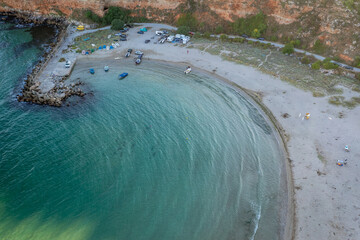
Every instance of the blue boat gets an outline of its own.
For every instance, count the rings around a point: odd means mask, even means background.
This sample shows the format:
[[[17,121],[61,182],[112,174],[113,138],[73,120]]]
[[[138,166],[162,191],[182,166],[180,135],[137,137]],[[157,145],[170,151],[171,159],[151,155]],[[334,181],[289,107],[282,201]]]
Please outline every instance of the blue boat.
[[[124,79],[127,75],[128,77],[128,73],[125,72],[119,75],[119,79]]]
[[[109,66],[105,66],[104,69],[105,72],[108,72],[109,70]]]
[[[96,71],[92,68],[88,71],[92,74],[96,73],[94,72]]]

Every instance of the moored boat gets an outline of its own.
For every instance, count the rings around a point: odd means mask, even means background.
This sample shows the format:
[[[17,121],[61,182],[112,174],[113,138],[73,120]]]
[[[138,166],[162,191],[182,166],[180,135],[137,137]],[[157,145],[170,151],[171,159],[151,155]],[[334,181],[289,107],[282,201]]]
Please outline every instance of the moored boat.
[[[96,73],[94,72],[96,71],[92,68],[88,71],[92,74]]]
[[[125,73],[120,74],[118,78],[121,79],[123,79],[128,76],[128,73],[124,72]]]
[[[104,69],[105,72],[108,72],[109,70],[109,66],[105,66]]]

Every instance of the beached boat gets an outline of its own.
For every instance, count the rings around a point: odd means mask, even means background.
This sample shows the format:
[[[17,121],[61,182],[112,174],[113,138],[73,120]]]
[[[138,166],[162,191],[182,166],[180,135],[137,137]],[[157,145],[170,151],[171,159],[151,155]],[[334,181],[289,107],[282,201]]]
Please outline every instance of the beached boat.
[[[189,74],[191,71],[192,70],[190,66],[188,66],[186,70],[184,72],[185,74]]]
[[[125,56],[126,58],[130,56],[132,52],[132,49],[128,49],[126,55]]]
[[[121,79],[123,79],[128,76],[128,73],[124,72],[125,73],[120,74],[118,78]]]
[[[104,69],[105,72],[108,72],[109,70],[109,66],[105,66]]]
[[[88,71],[92,74],[96,73],[94,72],[96,71],[92,68]]]
[[[140,64],[142,60],[143,54],[142,54],[138,56],[135,61],[135,64]]]

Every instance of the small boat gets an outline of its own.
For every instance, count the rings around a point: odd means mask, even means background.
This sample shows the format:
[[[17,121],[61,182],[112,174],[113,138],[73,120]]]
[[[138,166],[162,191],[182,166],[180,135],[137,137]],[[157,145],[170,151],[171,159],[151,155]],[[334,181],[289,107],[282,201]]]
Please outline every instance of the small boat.
[[[188,66],[186,70],[184,72],[185,74],[189,74],[191,71],[192,70],[190,66]]]
[[[142,54],[138,56],[135,61],[135,64],[140,64],[142,60],[143,54]]]
[[[141,51],[135,51],[135,54],[138,55],[143,55],[143,52]]]
[[[132,49],[128,49],[126,55],[125,56],[126,58],[130,56],[132,52]]]
[[[108,72],[109,70],[109,66],[105,66],[104,69],[105,72]]]
[[[92,74],[96,73],[94,72],[96,71],[92,68],[88,71]]]
[[[128,76],[128,73],[125,72],[119,75],[119,79],[123,79]]]

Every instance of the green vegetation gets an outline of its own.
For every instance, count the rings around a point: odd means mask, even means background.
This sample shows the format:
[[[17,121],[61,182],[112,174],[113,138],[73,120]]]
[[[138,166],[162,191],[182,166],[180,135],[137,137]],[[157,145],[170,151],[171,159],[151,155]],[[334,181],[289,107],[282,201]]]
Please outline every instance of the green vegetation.
[[[117,19],[122,21],[125,23],[130,23],[135,21],[140,22],[147,22],[148,20],[147,18],[143,17],[131,17],[131,11],[120,7],[115,7],[111,6],[108,10],[104,16],[105,17],[101,17],[94,13],[90,10],[86,10],[84,16],[89,20],[93,22],[97,23],[101,25],[108,25],[112,24],[113,20]]]
[[[125,22],[123,20],[119,19],[114,19],[111,23],[111,29],[114,30],[119,30],[123,29]]]
[[[181,26],[185,26],[189,27],[191,31],[196,31],[197,29],[198,22],[196,18],[191,13],[188,13],[181,15],[177,21],[176,25],[180,27]]]
[[[360,67],[360,57],[358,56],[356,56],[352,64],[352,66],[356,67]]]
[[[64,62],[65,60],[65,58],[61,58],[60,57],[59,62]]]
[[[257,14],[246,18],[238,18],[233,24],[233,31],[237,34],[241,35],[242,34],[246,34],[256,38],[261,36],[266,30],[267,29],[267,25],[265,20],[266,16],[261,12]]]
[[[322,54],[326,51],[326,47],[320,40],[316,40],[314,45],[312,49],[316,54]]]
[[[81,36],[75,38],[75,45],[77,48],[76,52],[80,52],[83,50],[87,50],[96,49],[100,46],[107,45],[107,46],[111,45],[111,43],[115,42],[114,40],[119,38],[113,35],[119,31],[108,29],[107,30],[103,30],[85,34]],[[90,40],[86,41],[82,40],[85,39],[90,37]],[[95,46],[94,48],[92,45],[93,43]],[[111,35],[109,39],[108,36]]]
[[[90,10],[86,10],[85,13],[85,17],[92,21],[96,23],[103,24],[103,22],[102,18],[98,16],[98,15],[94,13]]]
[[[215,29],[215,33],[218,34],[220,34],[224,32],[224,30],[222,26],[217,26]]]
[[[358,97],[353,97],[349,100],[351,101],[345,101],[345,98],[342,96],[331,96],[328,101],[331,104],[339,106],[343,106],[350,109],[354,108],[358,105],[360,104],[360,98]]]
[[[323,60],[322,64],[323,68],[328,69],[326,70],[333,69],[337,69],[339,66],[333,63],[332,63],[330,58],[327,58]]]
[[[301,60],[301,63],[304,64],[310,64],[310,60],[308,56],[304,56]]]
[[[321,67],[321,61],[319,60],[317,61],[311,65],[311,68],[315,70],[319,70]]]
[[[224,34],[221,34],[220,37],[221,42],[222,41],[226,41],[228,38],[228,36]]]
[[[190,29],[190,27],[186,26],[180,26],[179,28],[178,26],[177,32],[178,34],[182,34],[187,35],[189,33]]]
[[[118,7],[112,7],[114,6],[110,7],[106,13],[103,18],[103,22],[108,25],[111,24],[114,19],[119,19],[127,23],[132,21],[131,16],[130,18],[131,11],[129,10]]]
[[[283,49],[282,48],[282,53],[286,54],[290,54],[294,53],[294,45],[292,43],[289,43],[285,44],[285,45]]]

